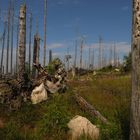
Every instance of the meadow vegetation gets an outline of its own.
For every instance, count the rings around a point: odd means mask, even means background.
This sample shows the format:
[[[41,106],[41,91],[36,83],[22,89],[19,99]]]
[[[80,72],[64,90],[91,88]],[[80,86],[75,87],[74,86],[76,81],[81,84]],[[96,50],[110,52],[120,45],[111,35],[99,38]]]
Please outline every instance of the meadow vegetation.
[[[67,135],[68,133],[67,123],[76,115],[80,115],[85,117],[89,119],[92,123],[97,125],[100,129],[100,140],[129,140],[129,121],[130,121],[129,117],[130,103],[131,83],[131,79],[129,75],[107,74],[101,74],[94,76],[90,73],[88,76],[84,76],[79,80],[69,81],[69,88],[66,93],[62,94],[55,94],[51,96],[49,100],[36,105],[29,103],[24,104],[20,110],[13,112],[9,112],[5,107],[1,105],[0,108],[2,113],[0,113],[0,119],[3,124],[3,126],[0,122],[0,135],[2,140],[41,140],[45,139],[50,140],[67,140],[69,136]],[[83,97],[98,110],[99,110],[101,114],[107,118],[111,125],[106,125],[101,123],[98,119],[92,117],[87,113],[81,110],[77,104],[74,99],[74,93],[78,93]],[[81,136],[80,140],[89,139]]]

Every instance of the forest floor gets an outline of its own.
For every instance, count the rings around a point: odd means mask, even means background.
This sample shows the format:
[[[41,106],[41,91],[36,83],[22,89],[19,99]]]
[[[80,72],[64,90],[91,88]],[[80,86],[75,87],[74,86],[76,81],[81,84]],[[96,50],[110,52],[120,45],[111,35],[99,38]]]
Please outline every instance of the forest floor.
[[[67,124],[74,116],[79,115],[83,116],[87,118],[100,129],[100,140],[129,140],[129,129],[130,103],[131,83],[131,79],[130,75],[109,74],[105,73],[98,75],[94,76],[90,74],[83,76],[78,80],[76,79],[68,81],[69,88],[66,93],[62,94],[57,93],[51,96],[49,100],[33,106],[30,102],[23,105],[20,110],[11,112],[4,106],[0,104],[0,139],[3,140],[44,140],[42,139],[49,140],[67,140],[68,138],[67,132],[68,132]],[[111,125],[106,125],[101,123],[98,119],[91,116],[87,113],[80,109],[74,99],[74,93],[78,93],[97,109],[103,116],[107,118]],[[82,136],[80,140],[85,140]]]

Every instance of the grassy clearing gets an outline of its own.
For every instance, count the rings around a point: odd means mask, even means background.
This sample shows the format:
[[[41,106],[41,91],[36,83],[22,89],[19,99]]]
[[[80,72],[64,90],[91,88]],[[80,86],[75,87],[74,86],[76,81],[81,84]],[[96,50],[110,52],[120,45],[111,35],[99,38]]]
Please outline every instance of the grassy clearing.
[[[92,123],[96,124],[100,128],[101,132],[100,140],[128,140],[129,132],[129,117],[130,99],[131,85],[129,76],[100,76],[94,77],[90,75],[90,81],[88,78],[82,77],[82,81],[76,81],[69,82],[70,88],[65,94],[55,94],[50,100],[37,105],[33,105],[30,103],[23,105],[20,111],[14,112],[7,112],[3,106],[0,106],[1,113],[0,116],[4,123],[4,127],[0,127],[0,135],[2,140],[41,140],[45,139],[50,140],[68,140],[67,130],[68,132],[67,124],[70,119],[76,115],[81,115],[87,117]],[[80,110],[73,97],[73,93],[78,93],[82,96],[90,103],[96,107],[96,109],[100,111],[112,124],[108,126],[102,124],[99,120],[90,116],[86,113]],[[84,136],[81,136],[81,140],[85,140]]]

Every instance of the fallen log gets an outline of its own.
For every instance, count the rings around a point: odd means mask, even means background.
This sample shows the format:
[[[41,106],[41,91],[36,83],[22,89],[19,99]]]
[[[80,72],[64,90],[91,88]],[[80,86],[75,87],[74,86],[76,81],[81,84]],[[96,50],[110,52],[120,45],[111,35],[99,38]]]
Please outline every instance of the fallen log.
[[[82,97],[78,94],[75,94],[75,97],[76,101],[80,107],[82,109],[86,112],[87,112],[92,116],[97,118],[102,122],[105,124],[109,124],[108,120],[103,116],[102,116],[100,112],[95,109],[95,107],[90,104]]]

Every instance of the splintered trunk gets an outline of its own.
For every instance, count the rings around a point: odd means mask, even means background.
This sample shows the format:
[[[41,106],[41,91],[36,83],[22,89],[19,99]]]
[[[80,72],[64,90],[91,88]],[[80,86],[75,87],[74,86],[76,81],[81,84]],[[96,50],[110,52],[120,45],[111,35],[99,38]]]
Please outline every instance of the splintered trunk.
[[[18,57],[18,78],[19,80],[23,80],[23,76],[25,72],[25,60],[26,44],[26,5],[22,5],[20,8],[20,14],[19,19],[20,17],[19,22],[19,48],[18,52],[19,50]]]
[[[6,28],[6,23],[5,21],[4,26],[3,38],[2,43],[2,47],[1,60],[1,75],[3,72],[2,73],[3,68],[3,59],[4,53],[5,41]]]
[[[39,62],[39,56],[40,42],[40,38],[38,34],[37,33],[34,37],[34,44],[33,57],[33,64],[37,64],[38,66]],[[33,66],[33,73],[32,74],[33,78],[35,78],[37,74],[37,72],[35,68]]]
[[[10,15],[11,11],[10,13],[11,7],[11,3],[10,6],[8,10],[8,27],[7,40],[7,48],[6,61],[6,74],[8,74],[9,66],[9,48],[10,34],[10,19],[11,13]]]
[[[44,0],[44,53],[43,64],[45,67],[46,63],[46,25],[47,11],[47,0]]]
[[[133,0],[133,17],[132,34],[132,90],[131,103],[131,107],[130,128],[130,140],[140,140],[140,27],[140,0]]]

